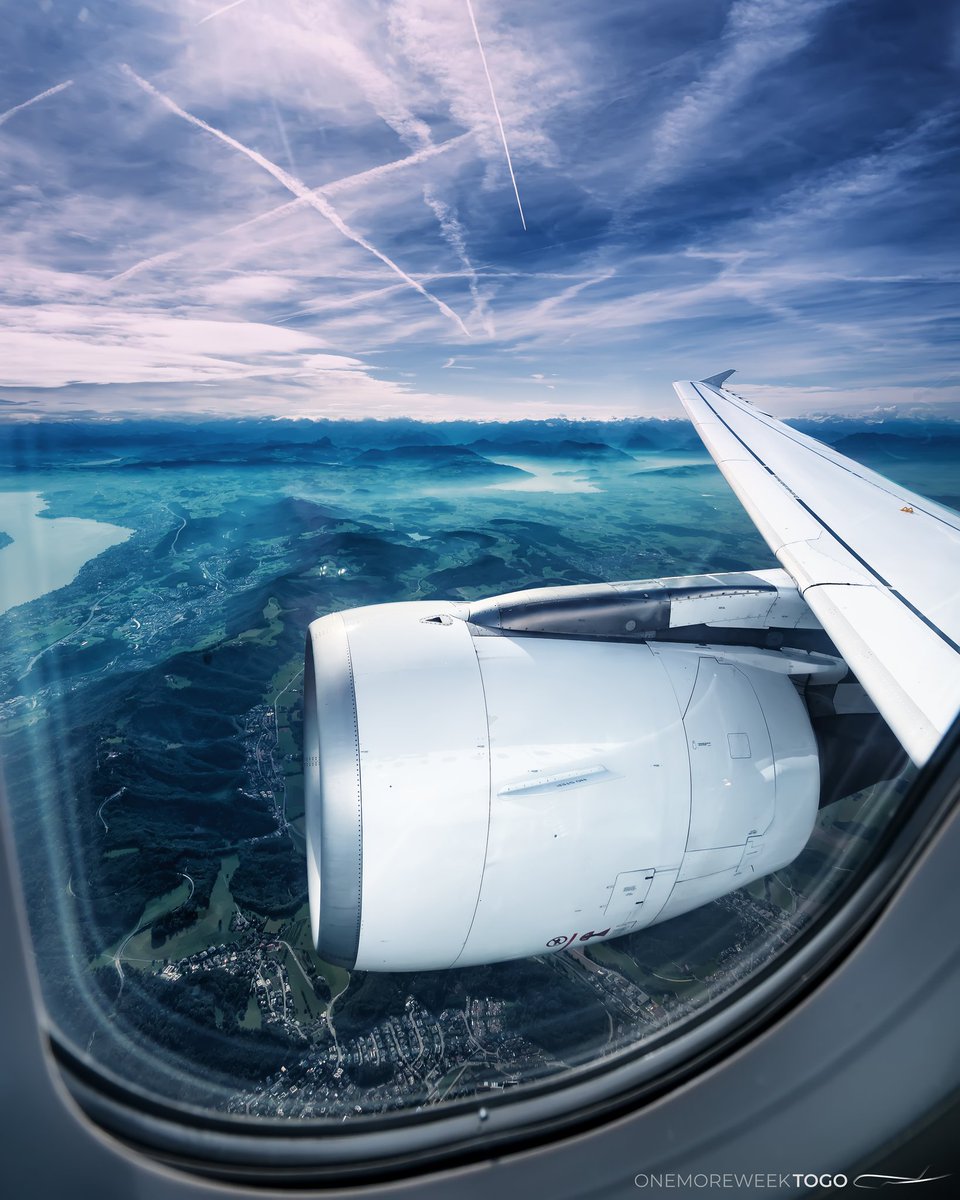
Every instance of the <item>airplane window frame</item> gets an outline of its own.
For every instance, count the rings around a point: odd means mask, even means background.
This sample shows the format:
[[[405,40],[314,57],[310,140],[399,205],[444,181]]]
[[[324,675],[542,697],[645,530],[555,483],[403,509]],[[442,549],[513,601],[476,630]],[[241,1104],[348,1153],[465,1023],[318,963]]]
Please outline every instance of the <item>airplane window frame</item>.
[[[705,4],[650,18],[642,10],[582,20],[576,6],[559,7],[536,23],[505,7],[476,15],[469,0],[455,35],[446,36],[443,11],[401,2],[356,15],[346,7],[306,20],[282,21],[269,37],[265,35],[273,14],[252,4],[247,27],[228,34],[234,16],[219,20],[244,0],[208,10],[145,5],[133,17],[107,5],[48,15],[50,0],[40,0],[35,20],[25,19],[15,33],[21,51],[16,80],[37,81],[14,97],[0,121],[24,109],[11,138],[13,161],[36,162],[33,178],[19,183],[11,210],[28,235],[28,252],[18,251],[12,274],[27,353],[9,388],[20,389],[29,403],[14,415],[44,423],[44,409],[68,422],[92,394],[106,397],[101,417],[140,419],[155,397],[178,413],[182,390],[195,383],[197,414],[217,391],[243,414],[262,397],[264,413],[274,419],[279,394],[295,396],[283,413],[325,405],[335,414],[353,410],[346,381],[353,371],[359,396],[367,387],[374,413],[460,406],[496,411],[496,395],[480,400],[485,375],[510,397],[534,397],[529,411],[552,411],[565,386],[575,402],[600,411],[600,406],[630,403],[629,369],[633,361],[652,379],[663,351],[678,346],[705,354],[718,343],[776,362],[787,395],[818,395],[817,388],[799,388],[784,369],[814,361],[819,377],[836,365],[839,379],[857,384],[856,357],[869,359],[882,412],[889,397],[912,401],[947,395],[934,375],[949,352],[939,319],[949,226],[936,219],[948,177],[950,123],[957,115],[948,86],[958,46],[948,15],[901,18],[892,10],[872,15],[852,6],[804,5],[775,35],[787,51],[770,55],[750,30],[750,0],[728,0],[713,11]],[[175,891],[147,895],[141,916],[121,925],[140,890],[113,880],[127,872],[147,883],[161,859],[123,844],[126,820],[149,827],[149,806],[162,792],[145,787],[129,815],[114,817],[107,804],[129,790],[126,784],[111,795],[86,788],[76,799],[94,833],[79,821],[61,823],[61,809],[69,811],[69,788],[31,786],[31,774],[24,769],[5,779],[0,752],[0,956],[14,1001],[0,994],[0,1053],[10,1051],[7,1079],[0,1080],[9,1156],[4,1173],[13,1195],[93,1194],[158,1200],[213,1200],[214,1196],[415,1194],[418,1200],[483,1200],[491,1193],[536,1190],[553,1200],[603,1199],[636,1189],[634,1170],[654,1169],[651,1163],[740,1154],[747,1170],[781,1153],[783,1169],[813,1168],[818,1157],[840,1159],[849,1146],[881,1145],[881,1127],[869,1132],[870,1086],[926,1099],[912,1109],[898,1095],[877,1097],[877,1110],[887,1114],[883,1134],[903,1132],[894,1113],[933,1114],[947,1095],[960,1132],[960,712],[922,764],[885,789],[863,790],[863,807],[887,816],[872,825],[846,818],[860,803],[852,785],[828,838],[821,827],[808,840],[810,863],[775,888],[761,875],[738,895],[758,898],[766,886],[766,904],[777,912],[763,925],[757,905],[757,926],[738,908],[732,934],[703,970],[664,973],[697,976],[668,982],[694,986],[673,992],[676,1007],[651,1002],[649,1025],[638,1001],[631,1025],[608,1013],[610,1042],[590,1034],[584,987],[566,989],[561,996],[506,986],[507,1000],[497,1011],[511,1015],[525,1008],[548,1024],[562,999],[571,1014],[557,1025],[583,1039],[581,1052],[514,1055],[517,1070],[499,1069],[510,1062],[509,1038],[482,1046],[484,1022],[470,1013],[494,1012],[493,1004],[475,1008],[467,988],[463,1022],[469,1038],[458,1038],[456,1053],[472,1039],[481,1054],[465,1052],[446,1070],[440,1012],[436,1071],[394,1073],[399,1111],[389,1111],[386,1078],[392,1062],[370,1035],[375,1064],[360,1051],[359,1025],[365,1015],[400,1011],[384,985],[380,1004],[362,965],[351,997],[350,979],[336,995],[332,976],[320,982],[310,946],[298,957],[309,922],[298,916],[296,938],[268,913],[259,929],[241,913],[241,894],[230,891],[226,855],[218,859],[230,910],[195,881],[184,843],[203,834],[185,805]],[[302,818],[287,810],[287,774],[281,759],[296,761],[295,708],[281,703],[272,675],[257,699],[264,715],[223,753],[255,754],[258,769],[263,745],[276,786],[258,793],[275,811],[278,841]],[[53,699],[47,708],[40,680],[59,672],[64,688],[80,686],[71,662],[54,651],[15,701],[41,705],[37,718],[51,718],[35,740],[16,742],[15,763],[59,759],[73,728],[86,735],[87,722],[57,721],[71,710]],[[821,772],[821,805],[830,804],[829,769],[854,739],[817,738],[818,756],[807,756],[811,810],[816,792],[817,769]],[[695,383],[689,385],[751,457],[749,469],[728,474],[708,438],[702,439],[719,471],[743,503],[736,475],[755,475],[760,468],[784,482],[722,418]],[[280,955],[273,980],[253,967],[246,1002],[242,1000],[239,970],[218,970],[229,957],[245,967],[276,932]],[[217,921],[227,943],[225,926],[245,943],[237,952],[223,944],[187,952],[194,940],[175,936],[196,913],[210,914],[195,936],[198,945]],[[925,617],[789,488],[783,486],[832,539],[870,569],[882,586],[876,590],[887,601],[893,594],[923,620]],[[262,609],[267,631],[244,629],[255,645],[284,645],[300,620],[281,621],[276,635],[272,611],[275,597]],[[907,1028],[922,1035],[923,1015],[931,1014],[924,1052],[918,1056],[928,1077],[922,1081],[905,1076]],[[938,603],[960,615],[960,591],[937,587],[937,554],[923,554]],[[180,694],[191,682],[166,676],[184,727],[205,710]],[[369,272],[385,269],[401,306],[394,311],[391,287],[369,289],[353,258],[362,250]],[[873,1064],[860,1074],[860,1097],[867,1097],[866,1111],[849,1111],[855,1091],[844,1073],[859,1054]],[[807,1159],[800,1111],[811,1111],[819,1088],[818,1140]],[[267,229],[266,220],[311,201],[318,212],[294,215],[314,224]],[[848,659],[853,685],[863,682],[879,725],[888,713],[853,656]],[[161,753],[170,776],[189,769],[189,757],[172,738]],[[71,873],[75,859],[87,866],[87,844],[103,845],[101,881],[93,870]],[[279,207],[252,216],[243,206],[280,185]],[[313,1104],[313,1078],[337,1075],[333,1101]],[[884,1079],[871,1037],[899,1042]],[[356,188],[343,219],[322,198],[339,188]],[[924,700],[936,690],[936,671],[913,670],[917,689]],[[47,434],[23,457],[31,477],[47,469],[39,453]],[[245,1087],[220,1086],[235,1049]],[[420,997],[430,990],[411,988],[408,1019],[418,1038]],[[100,741],[77,741],[77,757],[99,765]],[[149,666],[129,693],[130,707],[157,679]],[[251,603],[263,581],[282,577],[264,568],[250,571]],[[171,530],[166,555],[184,555],[189,538]],[[731,750],[750,749],[747,733],[718,734]],[[670,955],[684,958],[679,925],[665,936]],[[158,605],[151,621],[176,625],[182,614]],[[127,659],[116,659],[109,686],[81,710],[95,711],[98,699],[111,694],[112,675],[126,669]],[[289,969],[296,962],[298,990],[288,1025]],[[591,1162],[576,1166],[578,1151],[600,1147],[595,1178]],[[82,1132],[96,1167],[72,1158]],[[91,668],[113,640],[90,637]],[[856,1161],[862,1170],[877,1169],[852,1150],[845,1163],[852,1183]],[[51,1122],[37,1119],[30,1093],[43,1094]],[[425,1039],[411,1039],[409,1061],[426,1061]],[[404,189],[373,191],[371,180],[404,179]],[[317,960],[338,965],[329,945],[316,938]],[[356,1013],[334,1029],[334,1005],[344,995],[337,1018],[356,1002]],[[863,1026],[837,997],[857,995]],[[601,840],[618,836],[610,820],[594,820]],[[218,592],[221,586],[192,558],[183,575],[202,569],[205,582]],[[167,1021],[164,1006],[183,1001],[183,1020]],[[118,784],[127,778],[126,761],[105,769],[97,784],[117,770]],[[490,956],[510,915],[493,921]],[[770,329],[783,330],[789,352],[778,354]],[[831,1052],[843,1085],[834,1107]],[[238,231],[260,225],[261,233],[225,246]],[[124,282],[143,268],[154,275],[132,289]],[[897,511],[915,515],[893,519],[908,530],[919,514],[912,506]],[[592,945],[583,950],[583,961],[605,971]],[[697,382],[718,391],[731,371]],[[584,770],[546,777],[559,788]],[[429,170],[407,178],[407,165],[431,161]],[[236,1008],[214,1005],[213,998],[240,995]],[[774,1137],[750,1162],[752,1140]],[[163,464],[137,460],[147,479]],[[688,845],[693,826],[693,775],[691,764]],[[267,728],[273,692],[271,737],[257,741],[258,731]],[[104,475],[105,496],[124,476]],[[296,1039],[321,1048],[312,1061]],[[295,527],[294,539],[310,551],[309,537]],[[382,1111],[367,1113],[382,1085]],[[828,406],[846,393],[823,388]],[[94,145],[86,145],[85,126],[93,117]],[[738,876],[755,829],[746,832]],[[30,391],[47,394],[31,413]],[[454,870],[461,866],[457,849],[445,856]],[[610,897],[627,891],[615,874]],[[135,670],[151,661],[152,650],[133,661]],[[588,333],[563,335],[584,319]],[[97,343],[97,328],[108,329],[106,349]],[[910,646],[899,636],[886,637],[886,646]],[[589,330],[610,324],[612,335],[594,336]],[[627,813],[622,829],[644,828]],[[160,976],[176,977],[165,998]],[[718,925],[734,910],[712,909]],[[434,338],[426,313],[447,337]],[[204,866],[217,863],[218,838]],[[802,692],[812,727],[816,709]],[[779,565],[787,566],[757,523]],[[208,636],[219,636],[219,608]],[[201,1098],[209,1070],[209,1108]],[[960,1180],[960,1137],[953,1148]],[[243,500],[245,479],[238,475],[236,493]],[[195,965],[209,974],[186,980]],[[224,677],[211,670],[209,691]],[[198,625],[211,610],[198,603]],[[898,657],[904,679],[909,651]],[[121,926],[116,940],[98,935]],[[906,325],[897,323],[897,309],[908,312]],[[96,469],[108,459],[75,464]],[[400,1059],[407,1055],[399,1037],[394,1039]],[[278,1030],[291,1034],[281,1051]],[[886,1142],[885,1151],[897,1150],[897,1137]],[[101,739],[125,748],[126,738]],[[890,1157],[890,1170],[909,1170]],[[711,505],[700,506],[709,527]],[[59,1173],[62,1185],[43,1186]],[[698,466],[690,471],[690,487],[696,484]],[[295,506],[304,496],[283,494]],[[805,600],[818,620],[819,604]],[[554,363],[533,361],[552,352]],[[534,949],[529,967],[543,962]],[[665,787],[666,810],[675,793]],[[49,774],[68,781],[70,770]],[[17,1038],[30,1052],[20,1058]],[[281,745],[281,714],[288,716]],[[608,962],[618,961],[612,940]],[[645,963],[633,963],[644,981]],[[364,221],[346,222],[352,210]],[[52,353],[32,354],[45,343]]]
[[[162,1103],[77,1061],[48,1028],[46,1034],[53,1059],[72,1098],[96,1125],[154,1162],[221,1183],[275,1186],[282,1181],[321,1185],[381,1183],[476,1162],[495,1153],[510,1153],[540,1146],[636,1112],[727,1059],[775,1025],[845,963],[862,938],[877,923],[924,852],[960,805],[960,718],[903,797],[893,821],[853,877],[801,934],[768,964],[702,1010],[611,1062],[599,1061],[524,1088],[511,1096],[455,1101],[448,1110],[380,1115],[331,1131],[310,1123],[294,1124],[282,1118],[231,1119]]]

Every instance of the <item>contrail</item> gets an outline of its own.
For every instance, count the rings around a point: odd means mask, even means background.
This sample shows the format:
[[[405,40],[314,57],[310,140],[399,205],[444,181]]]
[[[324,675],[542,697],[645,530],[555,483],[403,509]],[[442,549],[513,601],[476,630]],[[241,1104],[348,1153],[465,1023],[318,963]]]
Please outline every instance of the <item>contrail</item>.
[[[466,5],[474,31],[482,62],[489,88],[494,109],[500,132],[509,171],[523,228],[526,232],[526,224],[510,154],[489,68],[476,21],[471,0],[466,0]]]
[[[7,122],[10,118],[18,112],[68,88],[73,84],[74,80],[68,80],[50,88],[28,100],[11,108],[0,115],[0,126]]]
[[[466,272],[470,292],[474,302],[474,310],[481,319],[485,331],[490,338],[496,335],[492,319],[487,306],[486,299],[480,288],[477,272],[467,252],[465,234],[462,226],[450,207],[435,194],[430,187],[426,186],[423,193],[425,201],[433,212],[447,241],[459,258]]]
[[[218,237],[227,237],[290,213],[308,205],[308,198],[300,197],[234,225],[226,229],[140,261],[111,278],[109,282],[123,281],[149,268],[176,259],[194,248]],[[472,137],[472,133],[468,132],[450,139],[436,146],[431,146],[400,159],[340,178],[313,190],[315,194],[331,195],[373,182],[384,176],[442,154]]]
[[[197,24],[200,25],[221,15],[245,2],[245,0],[233,0],[233,2],[226,5],[202,18]]]
[[[186,111],[140,76],[126,64],[122,64],[123,71],[143,90],[162,102],[171,112],[237,150],[270,174],[293,194],[314,208],[323,216],[344,236],[368,251],[393,271],[411,287],[438,307],[441,312],[455,323],[467,338],[471,336],[462,320],[449,306],[426,290],[422,285],[403,271],[396,263],[348,226],[324,197],[308,188],[305,184],[259,153]]]
[[[357,185],[367,183],[398,170],[421,163],[446,152],[472,138],[473,134],[468,131],[436,145],[429,145],[405,157],[323,185],[321,189],[328,196]]]

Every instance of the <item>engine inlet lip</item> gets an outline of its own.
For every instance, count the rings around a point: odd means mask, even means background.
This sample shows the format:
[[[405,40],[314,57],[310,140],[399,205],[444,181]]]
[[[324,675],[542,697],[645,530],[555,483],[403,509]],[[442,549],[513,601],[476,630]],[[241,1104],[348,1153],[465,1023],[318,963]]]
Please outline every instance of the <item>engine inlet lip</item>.
[[[304,687],[304,749],[303,754],[308,872],[312,928],[318,954],[326,961],[351,970],[355,965],[359,948],[362,908],[362,799],[356,695],[347,628],[341,614],[331,614],[311,624],[306,641]]]

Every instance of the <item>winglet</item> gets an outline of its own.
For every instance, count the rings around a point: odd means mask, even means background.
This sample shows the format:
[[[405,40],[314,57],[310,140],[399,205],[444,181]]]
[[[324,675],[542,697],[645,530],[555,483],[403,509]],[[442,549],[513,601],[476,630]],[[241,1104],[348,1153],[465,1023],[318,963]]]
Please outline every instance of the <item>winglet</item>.
[[[735,369],[730,369],[718,374],[702,380],[699,382],[715,387],[721,387],[726,380],[735,373]]]

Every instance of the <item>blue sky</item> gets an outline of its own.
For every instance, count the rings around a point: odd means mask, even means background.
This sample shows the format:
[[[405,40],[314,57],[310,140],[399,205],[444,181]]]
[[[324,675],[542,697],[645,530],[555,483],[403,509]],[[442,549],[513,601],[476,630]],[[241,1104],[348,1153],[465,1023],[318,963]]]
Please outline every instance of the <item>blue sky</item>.
[[[959,404],[956,325],[960,7],[886,0],[568,0],[472,0],[452,0],[178,0],[70,3],[41,0],[6,13],[6,66],[0,86],[0,379],[3,411],[19,414],[105,412],[510,418],[677,414],[669,381],[737,367],[740,390],[783,414]]]

